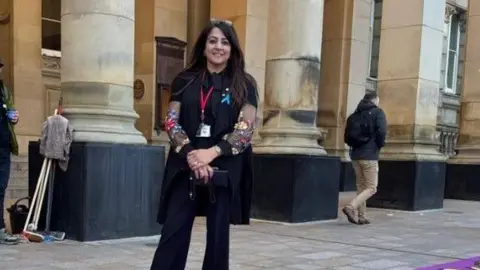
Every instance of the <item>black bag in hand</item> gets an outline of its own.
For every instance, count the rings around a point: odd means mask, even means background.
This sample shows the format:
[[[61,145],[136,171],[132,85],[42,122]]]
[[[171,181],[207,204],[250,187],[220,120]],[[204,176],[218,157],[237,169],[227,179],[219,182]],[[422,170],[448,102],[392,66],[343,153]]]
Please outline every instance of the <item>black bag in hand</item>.
[[[196,200],[196,186],[200,186],[207,187],[209,190],[210,199],[211,203],[215,203],[216,200],[215,195],[215,188],[219,187],[220,188],[229,188],[229,183],[228,172],[225,170],[221,170],[214,168],[212,177],[207,183],[202,179],[197,179],[193,170],[190,174],[189,181],[189,196],[191,200]]]

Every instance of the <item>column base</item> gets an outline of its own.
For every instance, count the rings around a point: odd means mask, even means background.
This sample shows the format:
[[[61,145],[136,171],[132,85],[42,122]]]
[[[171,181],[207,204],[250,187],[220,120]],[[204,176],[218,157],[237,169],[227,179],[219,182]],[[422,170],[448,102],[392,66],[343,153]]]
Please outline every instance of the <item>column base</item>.
[[[392,209],[412,211],[439,209],[443,208],[445,181],[446,163],[434,161],[407,161],[379,160],[379,175],[377,193],[368,200],[367,205],[369,207]]]
[[[298,155],[268,154],[254,154],[254,167],[255,179],[252,204],[252,218],[281,222],[296,223],[326,220],[336,219],[338,214],[339,191],[340,161],[339,157]]]
[[[445,198],[448,199],[471,200],[476,201],[480,201],[480,183],[479,179],[480,173],[480,164],[447,164],[446,180],[445,189]]]
[[[147,144],[147,141],[143,134],[135,128],[135,122],[139,116],[134,112],[92,108],[65,108],[64,112],[64,116],[69,119],[74,129],[74,141],[81,142],[92,142],[111,143],[115,144],[119,143],[132,144]]]
[[[340,190],[341,192],[345,192],[356,191],[356,179],[355,172],[352,165],[351,161],[343,161],[341,162],[340,181]]]
[[[318,139],[322,137],[322,132],[317,128],[311,128],[299,127],[297,128],[262,128],[259,133],[262,138],[263,139],[254,146],[254,152],[258,154],[270,154],[299,155],[314,155],[319,156],[326,155],[327,153],[324,148],[318,144]]]
[[[68,239],[79,241],[91,241],[155,235],[160,233],[161,226],[157,224],[156,219],[161,189],[161,180],[164,170],[164,148],[160,146],[148,146],[121,144],[93,143],[81,143],[73,142],[71,148],[71,152],[68,170],[64,172],[57,168],[56,172],[51,222],[51,229],[65,232]],[[39,153],[39,142],[30,142],[29,149],[29,194],[33,195],[44,158]],[[44,228],[44,217],[39,224],[40,229]],[[46,195],[44,201],[48,201]]]

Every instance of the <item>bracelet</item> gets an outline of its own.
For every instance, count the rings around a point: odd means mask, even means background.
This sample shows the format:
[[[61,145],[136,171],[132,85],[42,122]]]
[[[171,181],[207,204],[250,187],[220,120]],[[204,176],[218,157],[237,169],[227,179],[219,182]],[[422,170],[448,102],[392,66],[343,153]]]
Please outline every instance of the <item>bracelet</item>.
[[[222,153],[222,151],[220,147],[216,145],[212,147],[214,148],[214,150],[218,153],[219,157]]]

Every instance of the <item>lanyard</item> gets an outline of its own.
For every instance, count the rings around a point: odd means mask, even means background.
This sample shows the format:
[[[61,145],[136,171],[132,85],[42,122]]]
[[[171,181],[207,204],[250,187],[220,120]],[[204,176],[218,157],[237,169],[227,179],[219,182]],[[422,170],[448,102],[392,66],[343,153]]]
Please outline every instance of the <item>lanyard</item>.
[[[210,97],[213,91],[214,88],[215,87],[211,86],[208,91],[205,97],[204,94],[203,87],[201,87],[200,92],[200,100],[201,118],[202,123],[204,120],[204,113],[208,100]]]

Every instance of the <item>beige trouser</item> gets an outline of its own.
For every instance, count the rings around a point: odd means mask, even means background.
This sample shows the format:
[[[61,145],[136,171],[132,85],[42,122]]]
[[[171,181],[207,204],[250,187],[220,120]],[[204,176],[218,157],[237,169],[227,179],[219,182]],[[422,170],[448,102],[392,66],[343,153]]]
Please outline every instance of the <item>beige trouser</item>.
[[[361,218],[366,218],[366,202],[369,198],[375,194],[377,190],[378,180],[378,173],[379,169],[378,165],[378,161],[372,160],[357,160],[352,162],[355,172],[356,178],[357,196],[348,204],[355,209],[358,209],[358,216]]]

